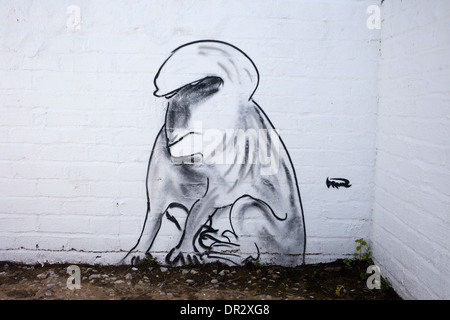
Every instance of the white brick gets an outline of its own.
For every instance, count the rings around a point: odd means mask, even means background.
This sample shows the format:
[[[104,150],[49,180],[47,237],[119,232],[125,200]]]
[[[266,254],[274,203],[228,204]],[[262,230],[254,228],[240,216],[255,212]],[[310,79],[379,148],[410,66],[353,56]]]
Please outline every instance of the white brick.
[[[26,232],[35,231],[37,228],[37,216],[33,215],[21,215],[17,214],[13,215],[11,214],[0,214],[0,232],[12,232],[16,233],[16,236],[20,236],[20,232]]]
[[[118,219],[112,219],[109,217],[96,217],[90,219],[90,232],[95,235],[95,234],[108,235],[114,235],[118,236],[119,234],[119,223]]]
[[[90,233],[89,224],[90,218],[86,216],[60,215],[42,215],[39,217],[38,226],[40,232],[45,233],[77,234],[81,234]]]
[[[62,211],[63,202],[61,200],[53,198],[31,196],[27,197],[19,197],[15,197],[7,198],[5,197],[1,199],[1,204],[2,206],[0,212],[3,213],[11,213],[11,212],[23,214],[60,214]]]
[[[31,74],[27,71],[16,70],[12,71],[0,71],[0,87],[2,90],[7,89],[30,89],[32,83]]]
[[[100,216],[113,216],[120,213],[119,209],[117,207],[119,202],[118,198],[108,197],[101,197],[93,195],[89,197],[64,199],[62,202],[62,210],[60,211],[62,214],[73,215]]]
[[[86,182],[71,180],[61,180],[53,179],[51,180],[41,180],[37,181],[36,186],[36,195],[40,196],[51,197],[75,197],[84,196],[88,195],[88,190],[89,186]]]

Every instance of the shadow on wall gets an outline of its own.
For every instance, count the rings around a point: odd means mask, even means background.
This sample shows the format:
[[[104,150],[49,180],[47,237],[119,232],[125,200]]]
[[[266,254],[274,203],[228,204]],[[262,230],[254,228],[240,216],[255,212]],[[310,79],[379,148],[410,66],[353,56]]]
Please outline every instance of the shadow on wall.
[[[175,49],[160,68],[154,80],[156,90],[153,95],[167,100],[167,109],[164,123],[156,138],[149,160],[147,175],[147,210],[142,231],[135,246],[131,249],[123,260],[131,259],[133,265],[145,256],[163,255],[167,265],[199,264],[218,261],[229,264],[241,264],[252,261],[282,265],[296,265],[304,263],[306,236],[302,205],[297,180],[291,160],[283,142],[265,113],[252,98],[259,81],[258,71],[252,60],[237,47],[221,41],[206,40],[188,43]]]

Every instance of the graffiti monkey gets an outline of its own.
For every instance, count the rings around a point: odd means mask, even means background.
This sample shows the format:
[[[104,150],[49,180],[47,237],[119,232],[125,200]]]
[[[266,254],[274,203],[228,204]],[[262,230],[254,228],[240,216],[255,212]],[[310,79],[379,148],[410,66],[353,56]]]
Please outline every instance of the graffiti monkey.
[[[219,261],[231,264],[241,264],[251,260],[281,265],[294,265],[304,262],[306,239],[303,212],[296,176],[288,152],[268,117],[252,98],[259,81],[259,75],[256,67],[249,57],[237,47],[221,41],[205,40],[188,43],[174,50],[160,68],[154,79],[156,90],[153,95],[167,99],[165,122],[158,134],[151,153],[147,175],[147,211],[142,231],[136,244],[128,254],[134,264],[142,255],[163,256],[167,265],[175,265]],[[192,143],[199,139],[204,142],[208,132],[216,132],[216,137],[207,145],[214,155],[220,155],[220,148],[236,149],[235,138],[225,134],[231,130],[245,133],[244,144],[239,146],[244,161],[215,162],[206,160],[207,155],[202,143]],[[258,155],[262,149],[277,166],[268,168]],[[271,146],[264,149],[258,132],[271,132],[262,141]]]

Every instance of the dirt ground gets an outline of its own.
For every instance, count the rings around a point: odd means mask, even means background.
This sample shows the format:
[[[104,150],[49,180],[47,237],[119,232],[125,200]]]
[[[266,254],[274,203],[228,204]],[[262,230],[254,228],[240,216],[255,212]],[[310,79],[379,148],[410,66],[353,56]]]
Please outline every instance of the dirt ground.
[[[68,273],[67,264],[41,265],[25,265],[6,262],[0,262],[0,299],[5,300],[134,300],[302,300],[396,300],[400,297],[383,281],[382,289],[368,289],[366,285],[366,266],[361,263],[355,263],[349,268],[341,259],[331,263],[325,263],[288,268],[269,266],[251,265],[232,267],[217,263],[199,266],[169,267],[142,265],[138,267],[126,266],[101,266],[79,265],[81,273],[81,288],[70,290],[67,286]]]

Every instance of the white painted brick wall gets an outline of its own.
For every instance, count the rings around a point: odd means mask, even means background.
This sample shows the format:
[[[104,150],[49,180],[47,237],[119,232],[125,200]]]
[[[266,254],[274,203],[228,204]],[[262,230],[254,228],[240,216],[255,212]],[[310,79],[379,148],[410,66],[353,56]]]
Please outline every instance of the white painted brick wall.
[[[305,214],[307,237],[307,263],[329,261],[354,253],[354,239],[370,236],[376,262],[402,296],[409,298],[449,298],[448,266],[449,262],[449,190],[448,186],[449,132],[448,84],[449,76],[449,1],[384,1],[382,31],[366,29],[367,7],[379,1],[328,0],[284,1],[164,1],[164,6],[157,2],[137,1],[131,6],[118,1],[10,1],[0,2],[0,261],[116,263],[134,243],[141,229],[146,208],[145,179],[148,157],[155,137],[163,121],[164,107],[152,94],[155,73],[170,51],[184,43],[199,39],[218,39],[232,43],[247,52],[260,71],[260,84],[255,98],[279,130],[291,156],[298,176]],[[81,10],[81,30],[68,31],[66,8],[77,4]],[[347,177],[353,185],[348,189],[326,189],[325,178]]]
[[[375,261],[381,268],[382,274],[388,277],[399,294],[407,299],[450,299],[450,283],[448,275],[450,268],[450,240],[449,236],[450,190],[449,184],[450,132],[449,84],[450,80],[450,1],[426,1],[414,0],[409,1],[385,1],[382,8],[383,20],[381,31],[381,54],[379,74],[379,108],[378,113],[375,197],[371,238],[374,250]]]
[[[368,237],[373,197],[375,153],[375,130],[377,103],[377,75],[379,31],[366,29],[367,7],[375,1],[332,0],[312,1],[163,1],[136,1],[132,5],[117,1],[28,1],[1,1],[0,6],[0,207],[0,261],[117,263],[138,237],[146,209],[145,178],[148,157],[154,138],[163,122],[164,108],[153,95],[153,78],[160,65],[173,49],[184,43],[199,39],[215,39],[227,41],[239,47],[253,59],[260,72],[260,83],[255,98],[279,130],[295,165],[305,212],[307,239],[307,263],[330,261],[354,252],[354,238]],[[81,30],[69,31],[66,26],[68,5],[78,5],[81,10]],[[326,189],[326,177],[346,177],[353,183],[350,189]]]

